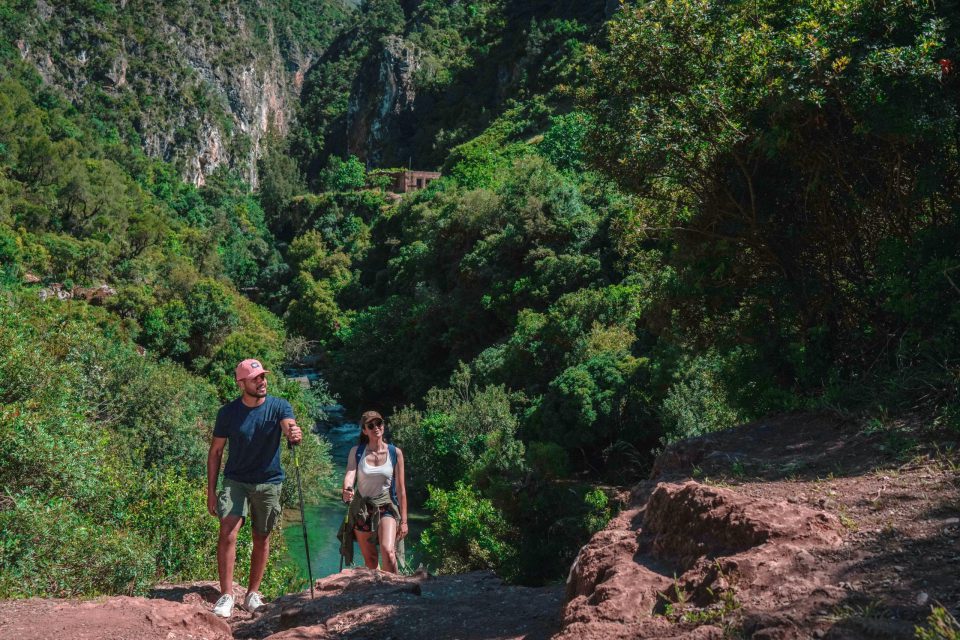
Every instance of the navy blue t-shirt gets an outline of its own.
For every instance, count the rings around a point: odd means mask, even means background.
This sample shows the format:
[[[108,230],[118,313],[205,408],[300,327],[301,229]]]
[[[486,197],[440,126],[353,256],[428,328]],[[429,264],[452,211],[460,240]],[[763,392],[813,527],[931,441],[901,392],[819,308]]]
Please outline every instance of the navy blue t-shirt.
[[[281,483],[285,476],[280,464],[281,419],[294,419],[292,408],[286,400],[268,395],[262,404],[252,408],[245,405],[240,398],[223,406],[218,413],[213,433],[215,437],[228,438],[228,457],[224,472],[225,477],[235,481],[254,484],[267,483]]]

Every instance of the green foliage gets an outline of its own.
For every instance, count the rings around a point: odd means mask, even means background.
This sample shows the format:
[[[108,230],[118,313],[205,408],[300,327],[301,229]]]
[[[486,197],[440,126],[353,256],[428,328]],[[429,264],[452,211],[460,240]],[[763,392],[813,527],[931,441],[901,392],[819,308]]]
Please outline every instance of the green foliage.
[[[671,385],[661,405],[661,417],[665,430],[664,444],[731,427],[742,422],[735,409],[731,407],[722,380],[722,371],[718,370],[716,360],[707,355],[696,359],[684,370],[678,371],[679,379]]]
[[[191,343],[192,347],[191,353],[194,357],[210,354],[210,345],[222,342],[232,330],[239,325],[239,317],[234,308],[232,298],[223,284],[212,280],[202,280],[193,287],[187,296],[185,302],[189,315]]]
[[[441,489],[451,489],[457,481],[470,476],[475,487],[487,489],[494,485],[508,485],[524,474],[523,445],[515,439],[518,422],[511,410],[510,398],[502,387],[476,388],[467,369],[463,365],[451,380],[451,387],[430,389],[426,397],[426,412],[420,412],[411,407],[401,409],[391,420],[392,435],[404,451],[411,469],[416,469],[414,490],[432,486]]]
[[[61,597],[75,597],[83,595],[142,593],[155,582],[156,570],[149,543],[135,532],[115,528],[82,513],[64,499],[38,499],[21,493],[0,514],[0,525],[4,528],[3,555],[3,570],[0,574],[0,592],[5,598],[41,595]]]
[[[504,164],[526,150],[520,144],[501,150],[492,140],[470,141],[490,133],[491,124],[522,101],[546,94],[553,103],[569,102],[568,89],[583,82],[583,44],[595,37],[605,16],[602,3],[513,3],[490,0],[456,3],[434,0],[406,4],[391,1],[364,2],[337,39],[308,73],[303,90],[304,115],[295,146],[308,175],[316,175],[331,155],[344,156],[347,150],[362,149],[361,159],[376,160],[380,166],[407,166],[411,159],[418,169],[445,165],[444,175],[455,175],[462,185],[487,186]],[[417,88],[412,104],[384,104],[378,79],[384,61],[396,56],[400,46],[417,59],[411,83]],[[454,146],[456,159],[445,158]]]
[[[957,620],[948,610],[941,606],[933,606],[924,626],[919,626],[915,627],[915,636],[916,640],[956,640],[960,639],[960,624]]]
[[[146,509],[177,509],[189,499],[203,508],[202,461],[214,398],[207,385],[183,372],[177,373],[144,360],[114,333],[115,327],[106,316],[79,311],[71,318],[22,300],[0,320],[4,381],[0,385],[3,408],[0,477],[12,506],[1,513],[5,532],[2,593],[5,597],[35,595],[75,596],[102,593],[139,593],[163,577],[199,578],[205,575],[216,536],[211,535],[214,522],[203,510],[157,521],[143,516]]]
[[[425,505],[434,515],[431,525],[421,536],[422,549],[434,567],[442,573],[459,573],[473,570],[490,569],[498,571],[501,575],[509,573],[515,564],[517,553],[507,541],[509,530],[504,518],[493,505],[464,483],[458,482],[452,490],[430,487],[430,496]]]
[[[120,569],[83,584],[84,591],[138,590],[155,577],[201,571],[204,519],[184,518],[190,532],[180,543],[147,505],[191,510],[202,496],[184,488],[202,474],[196,417],[233,395],[236,360],[255,355],[275,370],[284,361],[286,327],[263,308],[238,295],[239,287],[323,351],[334,385],[351,408],[372,398],[382,406],[401,406],[390,423],[410,465],[411,494],[428,492],[436,520],[424,539],[431,560],[445,571],[492,567],[511,579],[536,584],[558,578],[586,538],[612,516],[608,497],[592,483],[632,481],[661,445],[772,412],[822,406],[928,407],[938,425],[955,430],[960,330],[957,79],[937,63],[955,57],[954,5],[822,1],[625,3],[598,42],[603,3],[363,2],[349,17],[319,1],[239,4],[253,34],[272,34],[291,67],[316,58],[303,84],[302,104],[289,142],[268,135],[260,162],[261,192],[258,199],[229,170],[209,175],[203,189],[182,183],[175,165],[149,159],[129,145],[156,134],[180,102],[187,118],[175,137],[189,140],[204,122],[231,127],[222,98],[192,73],[150,92],[170,59],[148,8],[141,21],[106,2],[66,7],[43,25],[25,4],[0,9],[0,283],[12,289],[28,269],[48,282],[95,286],[109,279],[119,291],[97,312],[79,302],[50,308],[74,330],[78,305],[97,350],[67,349],[54,355],[40,341],[57,325],[42,310],[21,328],[1,323],[3,344],[38,370],[11,365],[0,382],[0,395],[9,400],[0,450],[3,486],[17,486],[13,574],[37,593],[56,592],[76,577],[78,559],[90,543],[82,531],[99,521],[119,541],[108,553]],[[52,47],[58,74],[109,78],[110,66],[135,41],[141,49],[128,74],[129,88],[75,87],[68,101],[32,74],[11,44],[25,32],[37,52]],[[371,80],[400,46],[417,59],[411,108],[375,114]],[[240,58],[243,43],[208,4],[179,0],[171,19],[185,34],[209,27],[209,45],[222,51],[215,74]],[[374,158],[388,166],[442,166],[444,177],[393,206],[381,191],[385,174],[364,170]],[[67,543],[64,565],[28,554],[44,508],[54,509],[79,530]],[[54,47],[63,22],[85,11],[120,38],[78,35]],[[319,405],[278,375],[270,391],[289,397],[299,417]],[[117,479],[134,473],[150,499],[134,498]],[[81,49],[95,53],[82,73],[74,64]],[[267,579],[274,590],[290,575],[280,567]],[[312,440],[302,450],[322,460],[325,446]],[[147,359],[133,355],[130,338],[148,348]],[[103,426],[96,439],[82,437],[94,420]],[[304,176],[326,192],[305,194]],[[230,135],[231,150],[244,150],[242,135]],[[209,383],[176,384],[201,372]],[[177,388],[172,410],[162,390]]]
[[[321,344],[325,343],[347,325],[346,317],[337,304],[334,290],[326,280],[316,280],[309,272],[302,272],[292,284],[293,295],[298,297],[289,304],[286,316],[289,325],[293,330],[306,337],[318,340]]]
[[[307,189],[294,159],[289,155],[285,143],[272,136],[265,143],[266,150],[262,158],[258,161],[259,187],[260,202],[263,208],[266,220],[277,220],[288,201],[295,196],[303,194]]]
[[[89,145],[92,139],[142,146],[175,162],[178,172],[203,170],[192,165],[215,136],[230,163],[238,167],[252,162],[250,147],[255,134],[239,128],[238,116],[252,119],[253,114],[228,103],[226,95],[240,88],[226,79],[252,72],[259,81],[284,83],[286,74],[276,76],[279,69],[297,70],[318,57],[328,46],[351,10],[339,0],[297,0],[280,4],[238,0],[227,9],[219,3],[202,0],[181,0],[141,5],[95,1],[58,3],[52,10],[32,3],[5,3],[0,16],[1,60],[5,66],[32,64],[44,67],[44,82],[63,91],[77,108],[91,116],[91,129],[64,127],[73,139]],[[192,61],[183,55],[184,50],[202,51]],[[17,49],[16,42],[26,43],[26,51]]]
[[[952,236],[956,227],[956,83],[943,77],[938,58],[948,56],[957,33],[948,8],[902,2],[879,6],[871,2],[790,4],[741,2],[721,5],[696,1],[628,6],[610,25],[610,50],[590,53],[595,81],[583,96],[584,109],[593,117],[589,139],[593,161],[641,198],[635,223],[670,248],[665,260],[676,272],[675,288],[664,299],[680,343],[711,351],[729,364],[731,401],[757,413],[797,406],[804,394],[839,396],[858,386],[863,396],[876,398],[879,379],[889,375],[890,387],[913,378],[931,382],[938,397],[953,396],[955,385],[923,369],[920,345],[954,337],[957,322],[947,310],[934,325],[906,319],[915,296],[941,299],[953,260],[933,247],[932,236]],[[883,291],[898,290],[895,313]],[[937,359],[955,362],[956,352],[940,350]],[[939,283],[932,277],[939,259]]]
[[[525,134],[531,132],[533,128],[544,115],[545,110],[542,104],[535,102],[529,104],[520,104],[509,110],[498,120],[493,123],[480,135],[452,149],[442,169],[443,174],[451,177],[461,186],[468,189],[478,188],[495,189],[507,179],[515,160],[523,156],[534,152],[531,146],[516,140]]]
[[[32,293],[6,290],[12,303],[0,321],[0,404],[0,481],[7,490],[0,520],[5,532],[0,559],[0,596],[5,597],[48,596],[86,596],[104,593],[142,593],[160,580],[193,580],[209,578],[216,544],[216,520],[206,513],[205,459],[213,418],[220,403],[214,388],[177,365],[139,356],[116,317],[106,311],[80,304],[39,302]],[[310,436],[300,450],[308,492],[332,472],[328,444]],[[283,541],[273,545],[264,591],[276,594],[286,591],[295,577],[293,569],[283,563]],[[327,398],[304,399],[300,386],[280,378],[270,390],[289,399],[304,420]],[[243,530],[239,552],[249,554],[249,531]],[[283,503],[293,504],[294,497],[287,486]],[[239,572],[248,560],[241,558]]]
[[[521,550],[512,573],[508,573],[514,580],[527,584],[535,585],[563,579],[582,546],[596,532],[606,526],[613,511],[605,492],[591,485],[565,479],[561,482],[540,480],[528,484],[520,495],[502,508],[515,531],[519,532],[517,546]]]
[[[144,345],[162,356],[176,359],[187,355],[190,349],[188,342],[191,331],[190,318],[185,303],[180,300],[172,300],[166,304],[146,311],[143,321],[143,334]]]
[[[591,122],[591,118],[588,114],[578,111],[550,117],[550,128],[546,131],[540,144],[538,150],[557,167],[565,170],[580,171],[584,169],[587,156],[585,145]]]
[[[216,540],[216,521],[206,513],[204,460],[212,417],[221,399],[236,395],[236,386],[222,382],[239,359],[253,355],[280,364],[285,334],[279,320],[239,296],[234,286],[255,284],[278,262],[263,212],[242,183],[225,174],[213,176],[202,191],[184,184],[168,164],[147,159],[116,139],[107,140],[100,123],[37,84],[29,73],[17,66],[4,68],[0,160],[0,237],[3,296],[10,304],[0,324],[3,411],[0,477],[9,501],[0,512],[5,537],[0,566],[0,596],[77,596],[104,593],[142,593],[159,580],[208,579]],[[78,300],[38,302],[35,289],[22,291],[17,281],[26,270],[69,287],[109,282],[119,291],[99,308]],[[295,576],[281,561],[285,550],[274,543],[264,590],[281,593]],[[311,471],[304,480],[314,484],[331,471],[326,448],[317,441],[303,448]],[[302,393],[296,385],[281,390],[306,415]],[[169,359],[208,375],[213,387]],[[147,347],[148,356],[138,355],[133,338]],[[248,533],[240,544],[249,553]]]
[[[331,156],[320,182],[326,191],[343,191],[364,188],[366,181],[366,171],[362,162],[355,156],[351,155],[345,161],[335,156]]]
[[[566,477],[570,471],[569,455],[563,447],[554,442],[530,441],[526,449],[526,461],[528,466],[545,479],[552,480]]]
[[[613,354],[605,354],[565,370],[550,383],[538,408],[534,432],[542,439],[550,439],[559,443],[569,450],[587,447],[607,446],[618,438],[628,400],[628,385],[637,366],[637,361],[631,357],[619,359]]]
[[[607,495],[601,489],[595,489],[584,496],[584,502],[587,508],[584,524],[591,532],[598,531],[606,526],[611,516],[611,511]]]

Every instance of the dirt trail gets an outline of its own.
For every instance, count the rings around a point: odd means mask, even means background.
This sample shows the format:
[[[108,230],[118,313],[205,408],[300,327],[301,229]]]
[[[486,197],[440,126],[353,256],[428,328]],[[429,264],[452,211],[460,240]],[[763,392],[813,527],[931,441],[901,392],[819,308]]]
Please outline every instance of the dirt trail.
[[[274,640],[345,638],[421,639],[434,638],[546,640],[560,628],[558,615],[564,594],[561,587],[534,589],[506,586],[491,572],[433,577],[423,573],[402,577],[366,569],[349,569],[316,582],[315,599],[307,592],[285,596],[267,604],[255,617],[236,607],[229,625],[211,612],[220,592],[213,582],[163,586],[154,591],[152,599],[117,597],[86,601],[27,600],[0,602],[0,637],[5,640],[225,640],[230,638],[269,639]],[[242,601],[243,589],[235,588],[238,601]]]
[[[659,457],[650,478],[632,489],[625,509],[581,551],[566,585],[539,589],[507,586],[487,571],[453,576],[393,576],[360,568],[317,581],[317,597],[311,601],[309,592],[280,597],[254,616],[237,609],[229,625],[211,614],[218,593],[214,583],[159,586],[149,598],[116,597],[89,601],[24,600],[0,602],[0,638],[7,640],[162,640],[377,638],[498,639],[686,638],[692,640],[736,637],[763,640],[813,638],[849,639],[912,638],[935,602],[958,614],[960,600],[960,458],[942,448],[914,446],[909,424],[873,430],[829,415],[795,415],[760,422],[678,444]]]

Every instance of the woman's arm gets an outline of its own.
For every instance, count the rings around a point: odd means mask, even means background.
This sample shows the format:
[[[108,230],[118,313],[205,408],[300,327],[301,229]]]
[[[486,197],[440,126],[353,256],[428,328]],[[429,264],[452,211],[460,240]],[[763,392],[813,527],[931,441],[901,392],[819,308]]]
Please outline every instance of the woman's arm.
[[[400,525],[398,528],[398,537],[402,538],[406,536],[409,530],[407,519],[407,498],[405,488],[404,461],[403,455],[401,449],[396,447],[397,461],[397,467],[395,471],[397,496],[400,504]]]
[[[357,467],[356,462],[356,453],[357,447],[355,446],[349,451],[345,474],[342,486],[342,499],[344,503],[350,503],[353,498],[354,490],[353,490]]]

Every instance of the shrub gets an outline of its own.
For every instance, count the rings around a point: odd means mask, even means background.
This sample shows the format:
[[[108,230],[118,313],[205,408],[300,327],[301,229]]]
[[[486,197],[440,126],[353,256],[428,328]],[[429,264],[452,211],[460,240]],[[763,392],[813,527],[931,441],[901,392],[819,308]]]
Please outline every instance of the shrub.
[[[731,407],[724,387],[716,358],[698,357],[679,376],[678,380],[671,385],[661,405],[661,414],[665,434],[662,439],[665,444],[734,426],[742,421],[741,416]]]
[[[142,534],[84,514],[65,498],[50,498],[35,494],[21,494],[5,498],[10,501],[0,513],[0,525],[4,532],[0,565],[0,598],[37,596],[72,597],[106,594],[136,594],[153,585],[157,577],[154,557],[149,543]]]
[[[459,481],[451,491],[429,486],[430,496],[425,505],[434,515],[430,527],[420,536],[423,550],[429,560],[441,573],[458,573],[481,569],[495,570],[503,576],[512,573],[517,554],[516,549],[507,542],[509,531],[504,518],[489,500],[483,498],[473,489]]]
[[[471,476],[483,489],[495,482],[511,482],[524,472],[523,445],[516,440],[518,421],[511,411],[510,398],[502,387],[475,388],[469,371],[462,367],[451,379],[452,387],[429,390],[426,399],[426,410],[423,414],[409,407],[397,413],[391,421],[393,437],[404,450],[415,482],[412,488],[421,490],[428,485],[448,490],[459,480]]]

